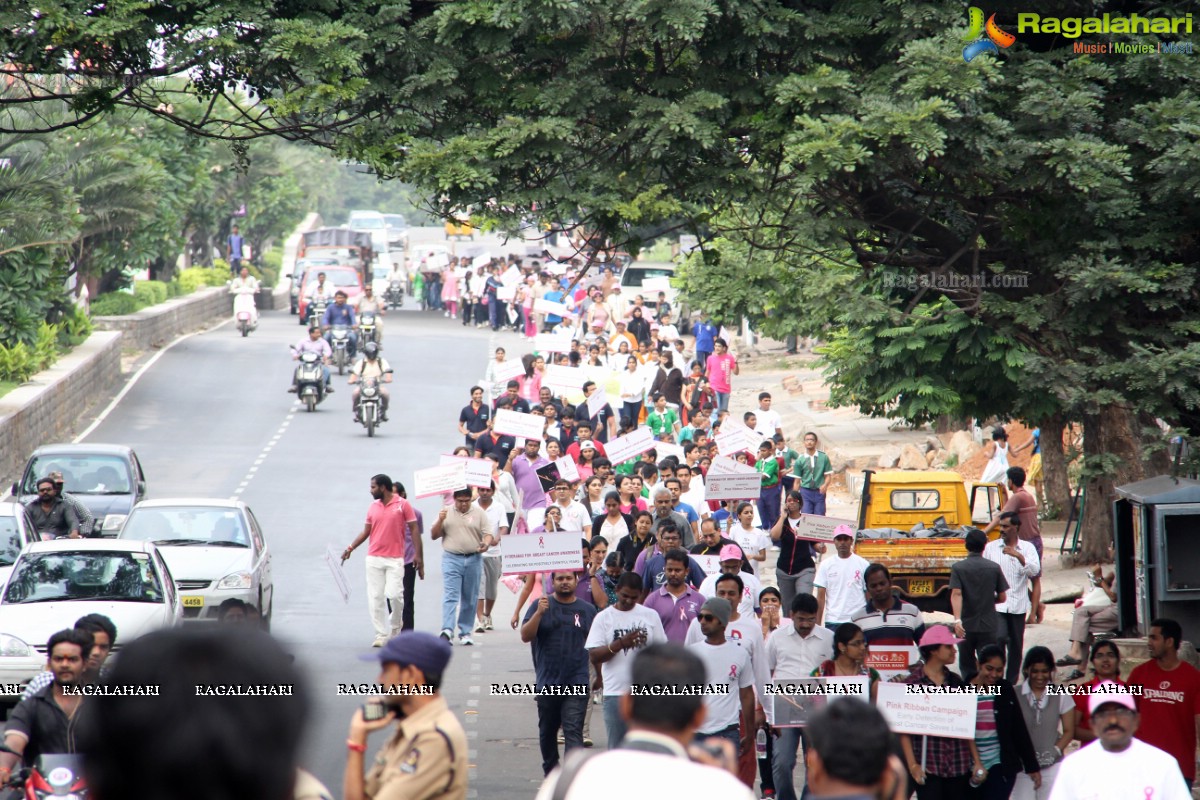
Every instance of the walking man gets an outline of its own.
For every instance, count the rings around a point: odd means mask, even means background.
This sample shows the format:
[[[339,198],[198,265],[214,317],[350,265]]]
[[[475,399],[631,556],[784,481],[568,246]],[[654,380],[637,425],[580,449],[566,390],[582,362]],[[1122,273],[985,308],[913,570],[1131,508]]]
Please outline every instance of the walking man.
[[[988,644],[996,644],[998,637],[997,605],[1006,602],[1008,584],[1000,567],[982,556],[988,541],[986,535],[977,529],[968,532],[965,538],[967,557],[952,566],[950,578],[951,598],[955,636],[963,638],[959,651],[959,663],[961,675],[973,675],[977,670],[977,652]]]
[[[472,503],[472,491],[468,488],[454,491],[452,506],[441,510],[431,529],[431,539],[441,539],[443,548],[443,601],[441,637],[448,642],[454,637],[456,618],[459,645],[472,646],[471,632],[475,614],[482,572],[482,556],[495,542],[487,512]]]
[[[399,634],[403,625],[405,545],[408,538],[413,539],[416,559],[422,561],[423,555],[415,512],[410,504],[394,492],[392,479],[384,474],[378,474],[371,478],[370,491],[374,501],[369,507],[363,531],[342,554],[342,563],[347,560],[355,549],[365,541],[369,541],[367,556],[365,561],[368,605],[375,631],[372,647],[382,647],[389,637]]]
[[[706,719],[695,735],[700,742],[712,736],[729,740],[739,755],[753,748],[755,695],[754,690],[754,678],[748,649],[726,637],[725,632],[730,620],[732,605],[721,597],[712,597],[705,601],[697,618],[704,640],[688,647],[705,662],[708,686],[722,686],[723,690],[705,695],[705,705],[708,711]]]
[[[833,471],[829,457],[826,453],[818,449],[818,436],[812,432],[806,432],[803,438],[805,450],[797,457],[793,468],[803,501],[801,513],[825,516],[826,512],[826,496],[833,477]]]
[[[835,630],[841,624],[849,621],[862,606],[866,588],[865,581],[866,570],[871,564],[853,552],[853,530],[847,525],[839,525],[835,530],[834,544],[836,549],[837,558],[823,560],[818,567],[815,578],[816,596],[818,600],[818,617],[828,629]]]
[[[1135,667],[1128,677],[1129,688],[1139,687],[1141,691],[1138,707],[1142,723],[1136,732],[1139,739],[1166,752],[1175,758],[1189,790],[1194,787],[1196,775],[1196,734],[1200,708],[1200,671],[1178,657],[1182,641],[1182,628],[1174,619],[1158,618],[1151,622],[1147,642],[1151,660]],[[1102,728],[1092,727],[1098,735],[1104,733]]]
[[[999,522],[1003,538],[991,542],[985,547],[984,558],[999,565],[1009,586],[1006,600],[995,607],[999,620],[999,643],[1007,647],[1006,678],[1010,683],[1016,684],[1024,651],[1023,640],[1027,614],[1030,604],[1027,588],[1029,580],[1040,571],[1040,558],[1032,543],[1019,539],[1021,520],[1017,512],[1005,512],[1000,515]]]

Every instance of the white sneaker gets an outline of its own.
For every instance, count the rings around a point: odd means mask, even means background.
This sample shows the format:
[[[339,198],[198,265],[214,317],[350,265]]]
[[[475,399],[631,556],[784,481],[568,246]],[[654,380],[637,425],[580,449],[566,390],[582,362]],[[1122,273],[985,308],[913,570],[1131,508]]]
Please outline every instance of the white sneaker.
[[[458,639],[459,644],[463,646],[472,646],[474,643],[470,636],[465,634],[461,634]]]
[[[489,631],[493,630],[493,623],[492,619],[490,615],[484,617],[484,630]]]
[[[372,647],[379,648],[386,644],[386,638],[382,636],[376,636],[372,643]]]
[[[476,622],[475,629],[474,627],[475,632],[480,633],[486,631],[485,624],[486,617],[479,617]]]
[[[447,641],[448,643],[453,644],[453,631],[450,629],[443,629],[440,634],[440,637]]]

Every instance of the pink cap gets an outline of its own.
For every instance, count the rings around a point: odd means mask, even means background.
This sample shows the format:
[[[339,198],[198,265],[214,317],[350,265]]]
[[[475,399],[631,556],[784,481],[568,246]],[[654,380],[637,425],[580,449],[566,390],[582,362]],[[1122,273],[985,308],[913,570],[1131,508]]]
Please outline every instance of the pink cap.
[[[1127,687],[1108,680],[1099,683],[1092,687],[1089,696],[1088,704],[1089,716],[1094,715],[1099,707],[1110,703],[1114,703],[1129,709],[1136,711],[1137,707],[1134,697]]]
[[[834,537],[845,536],[853,538],[854,534],[854,530],[853,527],[847,524],[842,524],[835,527],[834,532]]]
[[[740,547],[735,544],[728,544],[723,546],[719,552],[719,560],[723,562],[727,560],[736,560],[741,561],[743,557],[743,553]]]
[[[957,645],[965,640],[954,637],[947,626],[938,624],[934,624],[927,627],[919,643],[920,647],[947,645]]]

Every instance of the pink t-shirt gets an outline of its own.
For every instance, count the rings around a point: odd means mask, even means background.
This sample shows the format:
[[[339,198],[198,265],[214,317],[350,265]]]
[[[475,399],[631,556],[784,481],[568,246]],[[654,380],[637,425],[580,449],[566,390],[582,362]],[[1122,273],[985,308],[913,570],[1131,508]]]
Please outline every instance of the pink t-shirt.
[[[372,503],[368,510],[366,522],[370,527],[367,555],[391,558],[404,558],[408,523],[417,521],[415,511],[405,500],[397,495],[393,495],[392,499],[386,506],[379,499]]]
[[[705,369],[712,389],[716,392],[724,394],[731,392],[731,379],[736,360],[734,356],[728,352],[722,355],[712,355],[708,357]]]

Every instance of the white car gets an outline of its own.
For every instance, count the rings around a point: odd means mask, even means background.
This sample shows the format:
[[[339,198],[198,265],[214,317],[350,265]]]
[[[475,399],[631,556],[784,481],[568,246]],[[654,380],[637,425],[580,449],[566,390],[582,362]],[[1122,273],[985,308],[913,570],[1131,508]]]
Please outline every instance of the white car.
[[[273,585],[270,553],[256,519],[245,502],[216,498],[180,498],[149,500],[134,507],[118,535],[118,540],[153,542],[175,578],[186,620],[216,620],[220,603],[234,597],[257,607],[264,626],[268,628],[273,608]]]
[[[19,555],[30,543],[41,540],[25,508],[19,502],[13,502],[0,502],[0,587],[6,582]]]
[[[0,597],[0,701],[13,702],[20,694],[14,691],[46,668],[48,639],[56,632],[72,627],[78,618],[95,612],[112,619],[118,633],[113,652],[118,652],[123,645],[151,631],[179,624],[182,618],[182,606],[169,569],[153,543],[92,538],[82,539],[61,538],[31,543],[19,557]]]
[[[353,230],[366,232],[370,234],[373,248],[376,253],[387,252],[388,248],[388,230],[384,215],[377,211],[363,210],[353,210],[349,216],[347,227]]]

